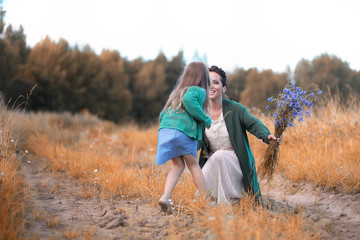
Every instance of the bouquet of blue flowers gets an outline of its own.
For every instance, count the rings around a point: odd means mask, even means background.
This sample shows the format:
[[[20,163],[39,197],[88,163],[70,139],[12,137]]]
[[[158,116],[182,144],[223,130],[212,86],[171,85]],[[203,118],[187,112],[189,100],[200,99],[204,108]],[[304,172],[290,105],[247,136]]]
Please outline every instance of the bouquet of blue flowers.
[[[284,87],[283,91],[278,94],[275,98],[268,98],[271,106],[267,105],[266,108],[271,110],[275,121],[275,132],[274,134],[276,138],[281,137],[285,131],[287,127],[293,127],[296,119],[300,122],[304,120],[303,119],[304,112],[306,109],[305,115],[309,116],[311,111],[307,109],[313,107],[313,102],[319,98],[316,96],[323,93],[322,91],[317,89],[308,91],[305,91],[298,87],[294,84],[289,83]],[[272,177],[278,162],[279,152],[279,143],[276,141],[271,141],[268,147],[260,160],[259,175],[265,177],[271,178]],[[317,95],[315,93],[313,92],[317,92]]]

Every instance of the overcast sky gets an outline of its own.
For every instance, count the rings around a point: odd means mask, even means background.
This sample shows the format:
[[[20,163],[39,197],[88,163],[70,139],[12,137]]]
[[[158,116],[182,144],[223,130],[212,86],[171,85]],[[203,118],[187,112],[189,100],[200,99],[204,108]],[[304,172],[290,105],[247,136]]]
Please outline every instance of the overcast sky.
[[[126,57],[130,60],[139,57],[149,60],[154,59],[161,49],[169,59],[183,49],[187,61],[191,61],[196,50],[203,59],[205,55],[209,65],[217,65],[230,72],[236,67],[248,68],[256,67],[260,70],[271,69],[277,72],[285,72],[288,65],[292,71],[302,58],[309,60],[324,53],[332,54],[349,63],[350,67],[355,70],[360,71],[360,0],[223,0],[219,1],[211,0],[103,0],[99,1],[91,0],[0,0],[1,4],[6,11],[5,22],[16,28],[21,24],[24,28],[28,45],[32,47],[48,35],[54,41],[64,38],[72,45],[76,44],[81,47],[87,44],[99,54],[103,49],[118,50],[122,57]]]

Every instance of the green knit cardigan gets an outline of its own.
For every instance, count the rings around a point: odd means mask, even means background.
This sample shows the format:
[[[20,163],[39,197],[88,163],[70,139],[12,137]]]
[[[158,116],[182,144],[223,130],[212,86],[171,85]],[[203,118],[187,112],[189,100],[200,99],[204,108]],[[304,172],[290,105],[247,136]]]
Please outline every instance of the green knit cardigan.
[[[211,118],[205,114],[202,107],[206,96],[206,92],[201,88],[196,86],[192,86],[187,90],[182,99],[182,102],[185,109],[177,110],[178,111],[169,110],[165,112],[163,111],[161,112],[159,117],[160,123],[159,129],[166,128],[175,129],[179,130],[183,132],[188,136],[198,141],[202,139],[202,125],[205,127],[209,127],[211,124]]]
[[[265,143],[269,144],[268,136],[270,135],[269,129],[259,120],[252,116],[244,106],[234,101],[223,99],[223,115],[225,119],[225,122],[232,146],[235,152],[240,164],[244,179],[245,191],[251,194],[255,194],[255,200],[262,204],[264,204],[262,199],[256,172],[255,159],[251,150],[248,138],[246,131],[247,131],[254,135]],[[199,147],[201,150],[199,162],[202,169],[208,159],[210,150],[205,138],[205,136],[199,143]]]

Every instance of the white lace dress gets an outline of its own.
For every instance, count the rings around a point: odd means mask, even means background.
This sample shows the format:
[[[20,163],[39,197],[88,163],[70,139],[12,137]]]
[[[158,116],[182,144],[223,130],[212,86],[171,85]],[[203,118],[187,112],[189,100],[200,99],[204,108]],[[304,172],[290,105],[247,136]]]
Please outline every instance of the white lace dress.
[[[210,192],[217,202],[217,204],[229,202],[232,199],[240,198],[244,193],[243,175],[239,165],[239,161],[232,147],[223,116],[222,113],[218,120],[213,120],[210,129],[205,129],[205,135],[210,144],[210,157],[203,167],[202,170],[208,185]]]

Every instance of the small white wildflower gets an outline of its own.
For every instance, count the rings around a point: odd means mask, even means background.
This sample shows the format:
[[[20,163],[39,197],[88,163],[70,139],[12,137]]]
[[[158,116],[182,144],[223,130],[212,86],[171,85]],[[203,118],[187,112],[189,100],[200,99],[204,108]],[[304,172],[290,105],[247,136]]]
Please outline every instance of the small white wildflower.
[[[16,141],[13,139],[11,139],[10,142],[14,143]]]
[[[31,163],[31,161],[29,160],[26,162]]]
[[[151,153],[153,150],[153,148],[150,148]]]
[[[119,139],[120,138],[116,135],[114,133],[111,137],[111,141],[118,141]]]
[[[23,151],[27,154],[30,152],[27,150]]]
[[[99,170],[98,169],[94,169],[94,171],[96,174]]]
[[[226,218],[229,219],[233,219],[235,218],[231,215],[227,215]]]

